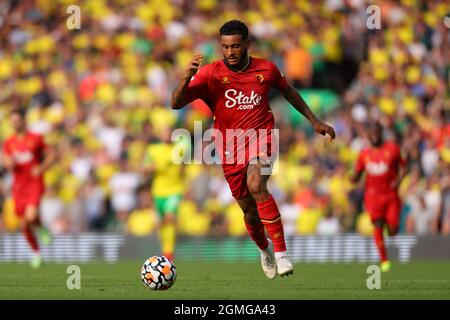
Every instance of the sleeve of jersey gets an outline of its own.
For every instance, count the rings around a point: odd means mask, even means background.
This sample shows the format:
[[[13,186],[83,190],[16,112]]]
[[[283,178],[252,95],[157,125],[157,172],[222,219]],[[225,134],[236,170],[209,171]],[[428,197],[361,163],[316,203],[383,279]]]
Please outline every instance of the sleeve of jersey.
[[[273,79],[273,86],[282,92],[284,92],[288,86],[288,84],[284,75],[278,68],[274,63],[271,63]]]
[[[185,99],[186,103],[189,103],[197,99],[201,99],[204,101],[206,100],[206,96],[208,68],[209,67],[205,66],[200,68],[196,75],[192,77],[188,87],[186,90]]]

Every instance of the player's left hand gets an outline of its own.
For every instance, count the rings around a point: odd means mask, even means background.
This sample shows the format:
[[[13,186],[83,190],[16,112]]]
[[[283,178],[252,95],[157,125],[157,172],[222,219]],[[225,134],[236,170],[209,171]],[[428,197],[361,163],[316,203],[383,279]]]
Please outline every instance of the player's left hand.
[[[38,177],[40,174],[41,176],[42,170],[40,166],[35,166],[31,169],[31,173],[33,177]]]
[[[396,180],[391,181],[390,188],[391,186],[391,190],[393,190],[397,191],[399,189],[400,183],[399,179],[394,179]]]
[[[327,134],[330,136],[330,141],[334,140],[335,138],[335,133],[334,128],[320,121],[317,122],[313,124],[313,125],[315,132],[324,136]]]

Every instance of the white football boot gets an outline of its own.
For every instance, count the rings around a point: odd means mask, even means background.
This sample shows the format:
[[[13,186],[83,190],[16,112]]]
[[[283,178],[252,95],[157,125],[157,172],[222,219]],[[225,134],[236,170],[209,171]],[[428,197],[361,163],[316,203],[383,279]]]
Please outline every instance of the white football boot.
[[[292,275],[294,270],[294,267],[292,263],[288,257],[286,252],[276,252],[275,254],[275,258],[278,274],[283,277],[283,276]]]
[[[274,254],[272,241],[268,238],[268,245],[266,249],[264,250],[258,249],[260,253],[261,259],[261,263],[264,274],[270,279],[274,279],[276,277],[277,273],[277,266],[275,262],[275,258]]]

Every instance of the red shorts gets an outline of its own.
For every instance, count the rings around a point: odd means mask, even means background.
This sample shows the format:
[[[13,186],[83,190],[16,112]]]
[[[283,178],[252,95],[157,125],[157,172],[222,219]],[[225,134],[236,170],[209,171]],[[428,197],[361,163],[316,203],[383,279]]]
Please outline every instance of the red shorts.
[[[247,172],[248,164],[244,165],[222,165],[223,170],[225,178],[230,188],[233,197],[237,200],[241,199],[245,197],[250,193],[247,186]]]
[[[33,206],[37,208],[39,208],[40,203],[42,195],[42,194],[38,193],[40,194],[30,195],[27,197],[14,197],[15,212],[18,217],[22,217],[25,215],[25,211],[28,206]]]
[[[255,135],[253,140],[246,140],[244,144],[233,141],[229,142],[230,148],[227,144],[221,145],[220,144],[216,145],[218,153],[221,158],[225,179],[229,185],[233,197],[237,200],[244,198],[250,193],[247,186],[247,171],[249,163],[257,163],[257,159],[264,163],[271,164],[276,157],[278,149],[277,138],[274,132],[270,133]],[[271,171],[271,167],[267,168],[264,168],[261,174],[266,175],[270,175]],[[267,131],[272,129],[263,129]]]
[[[369,212],[372,222],[379,220],[384,220],[391,228],[395,229],[399,226],[399,222],[401,207],[401,202],[397,193],[392,193],[388,194],[379,194],[375,197],[373,196],[365,197],[364,202],[366,210]]]
[[[248,165],[253,162],[250,161],[245,164],[223,164],[222,166],[224,173],[225,178],[230,188],[233,197],[237,200],[241,199],[245,197],[250,194],[247,184],[247,173]],[[261,174],[264,175],[270,175],[271,169],[270,165],[274,161],[266,155],[261,154],[255,159],[251,159],[256,162],[258,160],[268,165],[263,168]]]

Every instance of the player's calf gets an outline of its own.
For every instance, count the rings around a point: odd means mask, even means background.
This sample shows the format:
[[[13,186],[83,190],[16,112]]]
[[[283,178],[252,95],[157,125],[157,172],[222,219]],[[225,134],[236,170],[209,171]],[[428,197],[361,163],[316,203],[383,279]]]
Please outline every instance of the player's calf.
[[[42,225],[40,220],[38,208],[34,205],[29,205],[26,207],[24,223],[28,226],[27,227],[36,232],[42,244],[46,245],[50,245],[52,241],[52,236],[48,229],[44,226]]]
[[[391,236],[396,236],[399,230],[399,227],[397,226],[393,226],[389,225],[388,228],[388,235]]]

